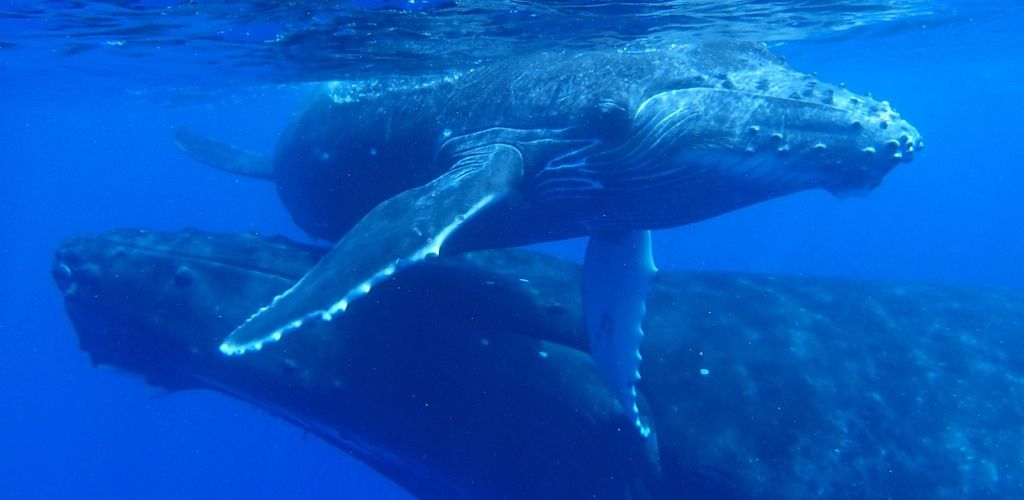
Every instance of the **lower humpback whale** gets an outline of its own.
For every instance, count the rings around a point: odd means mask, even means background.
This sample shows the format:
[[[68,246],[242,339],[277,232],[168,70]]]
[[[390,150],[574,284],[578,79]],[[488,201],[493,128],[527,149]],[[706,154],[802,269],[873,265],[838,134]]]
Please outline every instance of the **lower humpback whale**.
[[[310,324],[334,319],[392,274],[436,255],[589,235],[583,298],[590,349],[612,393],[646,434],[635,400],[645,299],[655,273],[648,230],[691,223],[766,200],[809,189],[825,189],[840,195],[871,190],[895,165],[909,160],[923,144],[917,131],[882,101],[876,101],[792,70],[762,47],[750,44],[702,44],[639,52],[615,51],[545,54],[510,60],[428,85],[337,103],[328,96],[320,98],[284,138],[275,163],[246,159],[222,166],[244,174],[272,176],[293,212],[312,232],[340,240],[306,276],[236,327],[219,348],[228,355],[256,350]],[[212,158],[210,145],[179,134],[179,145]],[[320,184],[347,186],[325,194]],[[341,207],[325,216],[320,206]],[[321,202],[326,195],[344,201]]]
[[[877,498],[942,499],[1019,497],[1024,471],[1024,338],[1024,291],[1012,290],[716,273],[664,272],[652,291],[645,323],[645,375],[639,386],[640,403],[658,431],[648,440],[628,431],[629,417],[604,388],[597,366],[588,354],[578,287],[580,267],[551,257],[517,251],[483,251],[434,260],[382,283],[375,299],[354,305],[346,321],[314,324],[308,334],[282,338],[283,346],[240,358],[226,358],[215,353],[223,329],[244,318],[249,310],[291,286],[320,258],[322,250],[254,236],[116,231],[101,236],[72,238],[57,250],[53,273],[83,348],[95,362],[138,373],[150,383],[173,389],[213,389],[254,403],[318,435],[369,464],[421,498]]]

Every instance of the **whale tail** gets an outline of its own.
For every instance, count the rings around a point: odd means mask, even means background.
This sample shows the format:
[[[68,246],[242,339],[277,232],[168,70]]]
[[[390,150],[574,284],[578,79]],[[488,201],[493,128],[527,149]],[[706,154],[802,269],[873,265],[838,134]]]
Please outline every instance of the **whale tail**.
[[[243,176],[265,180],[271,180],[273,175],[272,161],[266,156],[251,152],[219,142],[210,138],[197,134],[185,128],[177,127],[173,133],[173,139],[176,145],[189,156],[199,162],[220,170]]]

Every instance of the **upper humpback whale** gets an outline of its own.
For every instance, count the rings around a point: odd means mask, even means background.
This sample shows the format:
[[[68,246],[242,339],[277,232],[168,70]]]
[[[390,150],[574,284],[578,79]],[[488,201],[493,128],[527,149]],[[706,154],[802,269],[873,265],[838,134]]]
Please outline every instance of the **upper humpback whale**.
[[[865,192],[924,145],[918,132],[885,103],[791,70],[762,46],[746,44],[699,44],[639,52],[614,51],[546,54],[510,60],[427,85],[338,103],[321,96],[287,132],[273,164],[252,158],[225,168],[272,177],[299,224],[314,234],[340,239],[332,250],[301,280],[235,329],[220,346],[227,355],[256,350],[309,322],[331,320],[389,276],[413,263],[440,254],[589,235],[582,294],[591,350],[611,391],[644,430],[635,402],[644,301],[654,279],[649,230],[691,223],[776,197],[820,187],[838,195]]]

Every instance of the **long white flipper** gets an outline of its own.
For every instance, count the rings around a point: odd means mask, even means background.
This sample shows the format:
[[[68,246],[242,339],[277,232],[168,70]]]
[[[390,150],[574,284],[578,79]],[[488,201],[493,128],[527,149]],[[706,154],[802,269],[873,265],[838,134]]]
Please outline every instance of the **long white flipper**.
[[[625,410],[631,414],[641,433],[646,436],[650,431],[640,422],[636,386],[640,379],[639,367],[641,359],[639,348],[643,337],[642,323],[646,310],[646,299],[653,286],[657,270],[653,262],[650,231],[628,231],[617,233],[591,236],[586,253],[583,276],[583,303],[586,326],[590,341],[591,351],[605,381]]]
[[[310,321],[328,321],[345,312],[350,303],[366,295],[372,287],[404,268],[426,258],[438,255],[446,239],[469,219],[500,199],[520,181],[523,171],[522,154],[510,146],[498,144],[480,147],[463,152],[451,170],[426,185],[408,190],[385,201],[372,210],[345,235],[327,255],[296,284],[235,329],[219,347],[223,353],[233,355],[259,350],[267,343],[274,342]]]

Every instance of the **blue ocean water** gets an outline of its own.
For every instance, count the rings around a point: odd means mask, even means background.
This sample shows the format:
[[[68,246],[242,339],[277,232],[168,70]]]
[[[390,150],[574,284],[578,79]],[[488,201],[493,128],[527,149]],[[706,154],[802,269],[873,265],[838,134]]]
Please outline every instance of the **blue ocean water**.
[[[367,467],[304,433],[243,403],[205,391],[165,394],[119,372],[91,367],[63,313],[61,297],[49,278],[52,251],[69,235],[129,226],[174,230],[191,225],[212,231],[256,231],[308,241],[281,207],[271,186],[200,167],[174,146],[169,134],[181,124],[253,151],[267,152],[308,91],[307,82],[333,79],[364,83],[367,89],[404,84],[522,52],[626,44],[653,46],[674,39],[728,37],[764,41],[794,67],[889,101],[924,134],[928,151],[892,174],[867,197],[838,200],[824,192],[799,193],[690,226],[656,232],[656,257],[660,268],[744,271],[1017,287],[1024,287],[1024,210],[1019,193],[1024,180],[1021,118],[1024,114],[1024,61],[1019,50],[1024,12],[1016,2],[602,2],[340,2],[306,5],[269,2],[193,3],[168,1],[0,3],[0,157],[6,179],[0,186],[0,263],[5,275],[0,290],[0,498],[406,498],[407,494]],[[546,251],[580,260],[581,241],[542,244]]]

